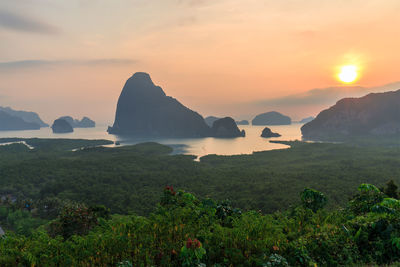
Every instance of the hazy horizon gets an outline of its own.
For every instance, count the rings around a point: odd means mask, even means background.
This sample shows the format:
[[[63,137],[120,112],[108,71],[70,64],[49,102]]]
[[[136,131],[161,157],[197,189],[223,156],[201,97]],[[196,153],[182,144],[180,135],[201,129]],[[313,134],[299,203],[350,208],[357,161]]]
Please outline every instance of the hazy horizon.
[[[299,0],[278,1],[198,0],[113,1],[101,0],[97,1],[75,0],[71,1],[29,0],[16,1],[6,0],[0,3],[0,99],[0,106],[10,106],[15,109],[35,111],[48,123],[60,116],[67,115],[79,118],[87,115],[103,125],[113,122],[118,97],[126,80],[137,71],[149,72],[155,84],[163,88],[166,93],[204,116],[232,116],[238,119],[250,119],[258,113],[275,110],[291,116],[295,120],[317,114],[321,109],[331,106],[340,98],[400,88],[397,67],[400,57],[396,50],[399,45],[400,2],[393,0],[384,1],[370,0],[335,1]],[[359,78],[353,84],[342,84],[336,77],[341,66],[350,64],[359,67]]]

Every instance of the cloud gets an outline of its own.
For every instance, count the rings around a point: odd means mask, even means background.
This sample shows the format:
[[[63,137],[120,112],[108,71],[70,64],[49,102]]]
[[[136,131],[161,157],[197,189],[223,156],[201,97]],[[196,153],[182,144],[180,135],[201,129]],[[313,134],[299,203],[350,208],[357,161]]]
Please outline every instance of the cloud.
[[[128,59],[105,58],[103,59],[79,60],[24,60],[18,61],[0,62],[0,70],[10,70],[24,68],[34,68],[51,66],[70,65],[84,65],[88,66],[93,65],[125,65],[134,64],[138,62],[136,60]]]
[[[362,87],[358,86],[346,87],[333,87],[314,89],[308,91],[304,93],[291,95],[277,98],[254,101],[253,104],[260,106],[269,106],[290,107],[294,107],[316,105],[332,105],[337,101],[343,98],[348,97],[359,97],[365,95],[369,93],[377,92],[381,92],[400,89],[400,82],[395,82],[387,85],[375,87]]]
[[[53,26],[34,18],[17,14],[4,10],[0,10],[0,27],[7,29],[16,31],[32,33],[47,34],[56,34],[60,32],[60,30]]]

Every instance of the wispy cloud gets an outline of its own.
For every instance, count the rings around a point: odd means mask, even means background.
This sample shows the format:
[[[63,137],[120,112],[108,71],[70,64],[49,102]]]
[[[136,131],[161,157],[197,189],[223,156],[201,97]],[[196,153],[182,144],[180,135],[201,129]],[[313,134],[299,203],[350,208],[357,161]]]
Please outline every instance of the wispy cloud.
[[[314,89],[308,91],[304,93],[291,95],[277,98],[261,100],[252,103],[259,106],[270,106],[291,107],[315,105],[330,105],[334,103],[342,98],[347,97],[358,97],[374,92],[380,92],[400,89],[400,82],[395,82],[387,85],[375,87],[362,87],[358,86],[346,87],[333,87]]]
[[[11,30],[16,31],[32,33],[47,34],[56,34],[60,32],[58,28],[49,24],[38,19],[14,13],[4,10],[0,10],[0,27]]]
[[[51,66],[68,65],[125,65],[134,64],[138,62],[136,60],[128,59],[104,58],[102,59],[80,60],[24,60],[18,61],[0,62],[0,70],[8,70],[24,68],[34,68]]]

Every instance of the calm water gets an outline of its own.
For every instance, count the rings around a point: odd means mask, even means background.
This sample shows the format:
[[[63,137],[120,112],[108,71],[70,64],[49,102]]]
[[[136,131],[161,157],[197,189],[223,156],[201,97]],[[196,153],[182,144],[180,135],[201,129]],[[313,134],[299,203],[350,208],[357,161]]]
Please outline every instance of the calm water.
[[[120,141],[121,145],[126,145],[152,141],[171,146],[174,148],[174,153],[180,153],[196,155],[200,157],[209,154],[227,155],[250,154],[256,151],[260,151],[287,148],[286,145],[270,143],[269,140],[301,140],[301,133],[300,129],[303,124],[296,124],[281,126],[271,126],[271,131],[280,133],[283,136],[276,138],[264,138],[260,137],[262,131],[264,126],[239,125],[239,128],[246,130],[246,137],[242,137],[229,139],[213,138],[187,138],[183,139],[165,138],[154,138],[150,139],[142,138],[129,138],[111,135],[106,132],[106,126],[98,126],[95,128],[75,128],[73,133],[61,134],[53,134],[51,128],[43,128],[39,130],[25,131],[0,131],[0,138],[7,137],[13,137],[30,138],[34,137],[43,138],[61,138],[84,139],[105,139],[115,141]]]

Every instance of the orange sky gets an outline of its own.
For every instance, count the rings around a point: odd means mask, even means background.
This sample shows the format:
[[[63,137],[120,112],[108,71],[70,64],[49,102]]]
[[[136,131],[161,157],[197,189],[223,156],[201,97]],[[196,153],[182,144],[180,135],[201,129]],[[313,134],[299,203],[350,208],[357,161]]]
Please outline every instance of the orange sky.
[[[366,87],[377,86],[399,81],[400,48],[400,1],[396,0],[169,0],[75,0],[63,1],[41,0],[3,0],[0,5],[0,105],[38,112],[48,123],[62,115],[71,115],[76,117],[89,116],[100,122],[112,123],[117,99],[125,81],[136,71],[149,72],[155,83],[161,86],[167,93],[203,115],[227,115],[250,119],[253,114],[273,109],[287,113],[296,119],[317,113],[317,109],[307,108],[297,109],[288,105],[274,106],[270,104],[260,105],[264,100],[302,94],[310,89],[342,86],[335,78],[340,65],[355,64],[361,69],[361,76],[356,85]],[[337,100],[332,94],[332,102]]]

